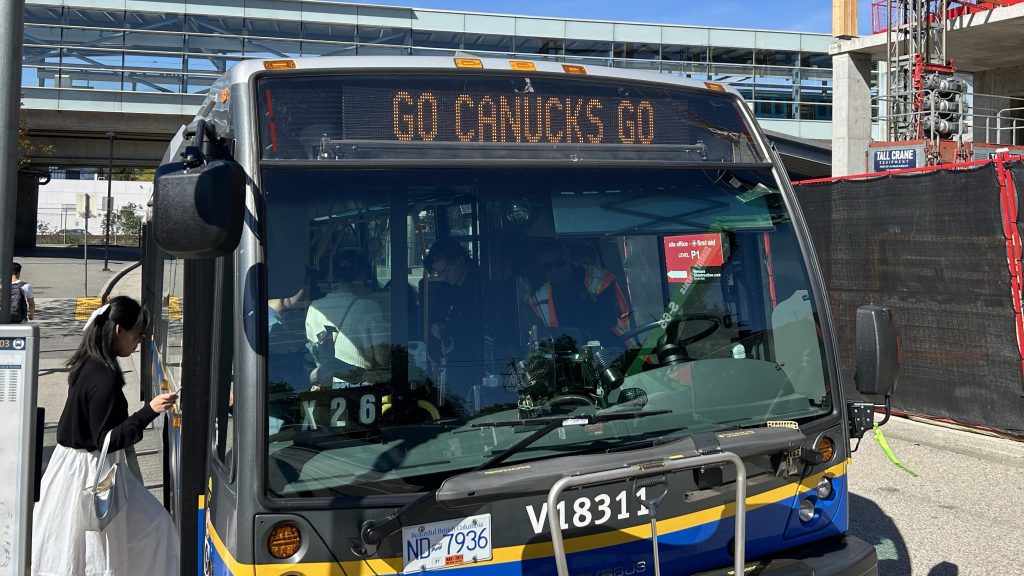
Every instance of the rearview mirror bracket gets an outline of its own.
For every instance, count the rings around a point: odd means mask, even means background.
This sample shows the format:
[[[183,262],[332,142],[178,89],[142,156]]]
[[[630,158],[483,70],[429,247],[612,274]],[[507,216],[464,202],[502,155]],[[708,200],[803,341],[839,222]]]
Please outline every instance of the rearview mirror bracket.
[[[164,251],[182,258],[206,258],[224,256],[234,251],[240,239],[244,217],[244,201],[248,179],[243,168],[231,158],[229,146],[224,139],[218,137],[213,127],[201,119],[196,122],[192,142],[182,155],[183,161],[165,164],[158,169],[154,179],[154,189],[152,201],[152,230],[155,241]]]

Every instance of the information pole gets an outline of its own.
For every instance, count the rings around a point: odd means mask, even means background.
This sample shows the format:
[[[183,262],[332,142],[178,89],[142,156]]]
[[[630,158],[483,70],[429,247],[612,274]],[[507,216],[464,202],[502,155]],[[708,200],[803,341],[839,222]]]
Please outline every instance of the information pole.
[[[113,148],[113,143],[115,135],[113,132],[106,132],[109,141],[108,152],[107,189],[107,195],[105,207],[106,213],[104,263],[103,271],[109,271],[109,251],[111,226],[112,198],[112,194],[111,190],[112,184],[112,170]]]
[[[0,296],[0,323],[8,323],[10,319],[10,290],[16,211],[18,156],[18,139],[24,8],[24,0],[1,0],[0,5]]]
[[[32,543],[31,539],[34,502],[38,500],[39,486],[37,482],[41,468],[42,444],[41,430],[43,421],[37,408],[37,396],[39,341],[39,326],[34,324],[2,324],[0,328],[0,444],[0,467],[4,472],[4,479],[0,484],[0,576],[24,576],[30,574]]]

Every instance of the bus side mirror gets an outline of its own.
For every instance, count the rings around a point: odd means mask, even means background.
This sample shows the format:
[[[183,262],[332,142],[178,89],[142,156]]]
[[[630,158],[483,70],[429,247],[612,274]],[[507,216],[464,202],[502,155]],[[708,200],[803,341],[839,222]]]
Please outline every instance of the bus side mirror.
[[[155,173],[151,223],[154,240],[162,250],[180,258],[210,258],[230,254],[238,246],[244,219],[244,203],[247,178],[243,169],[237,162],[226,160],[213,160],[192,168],[181,162],[165,164]]]
[[[856,360],[855,383],[857,391],[865,395],[888,395],[894,392],[897,383],[899,364],[898,345],[894,317],[890,308],[876,305],[864,305],[857,308],[856,321]]]

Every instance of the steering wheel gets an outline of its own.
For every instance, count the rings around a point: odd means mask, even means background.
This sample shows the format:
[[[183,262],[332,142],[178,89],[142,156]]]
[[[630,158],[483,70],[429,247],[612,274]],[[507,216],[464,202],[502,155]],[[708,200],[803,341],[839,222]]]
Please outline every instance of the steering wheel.
[[[665,332],[666,344],[672,344],[683,347],[704,339],[716,332],[721,326],[719,318],[713,315],[704,313],[674,315],[665,326]],[[624,341],[634,338],[655,328],[662,327],[664,320],[657,320],[625,332],[620,336]],[[701,321],[709,323],[708,327],[691,335],[682,338],[683,333],[682,328],[688,321]],[[669,336],[674,334],[673,338],[669,339]]]

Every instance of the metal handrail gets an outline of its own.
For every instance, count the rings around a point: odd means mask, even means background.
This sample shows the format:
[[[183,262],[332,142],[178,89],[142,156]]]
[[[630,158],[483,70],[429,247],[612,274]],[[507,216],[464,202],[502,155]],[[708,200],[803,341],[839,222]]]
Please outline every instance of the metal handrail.
[[[665,474],[671,472],[730,462],[736,467],[735,491],[736,495],[735,506],[734,569],[736,574],[742,574],[745,561],[745,534],[746,490],[747,473],[742,459],[730,451],[721,453],[676,459],[666,458],[659,461],[634,464],[624,467],[564,477],[556,482],[549,491],[547,501],[548,521],[558,576],[569,576],[565,549],[559,515],[556,511],[559,497],[566,489],[602,484],[627,479],[634,479]],[[655,575],[660,576],[660,568],[657,558],[657,529],[656,522],[652,522],[652,539],[655,556]]]
[[[1009,129],[1011,137],[1010,145],[1016,145],[1016,130],[1020,125],[1019,123],[1024,122],[1024,118],[1012,117],[1003,116],[1009,112],[1024,111],[1024,106],[1020,107],[1004,108],[998,111],[995,116],[996,122],[996,132],[998,144],[1002,144],[1001,137],[1002,130]],[[1008,120],[1011,125],[1004,127],[1003,125],[1003,120]]]
[[[1015,146],[1019,138],[1016,132],[1024,128],[1024,118],[1015,118],[1007,114],[1024,110],[1024,98],[974,92],[967,95],[974,100],[973,104],[953,113],[960,116],[961,127],[959,138],[969,137],[976,142],[986,142],[996,144],[1003,144],[1005,139]],[[872,105],[878,107],[878,114],[872,115],[872,122],[886,123],[891,122],[909,125],[931,115],[931,110],[907,110],[898,112],[890,111],[886,113],[887,108],[886,103],[899,101],[900,96],[906,96],[915,92],[904,92],[900,94],[886,95],[876,95],[872,97]],[[977,106],[978,99],[993,101],[991,106]],[[1003,135],[1008,131],[1009,139]]]

